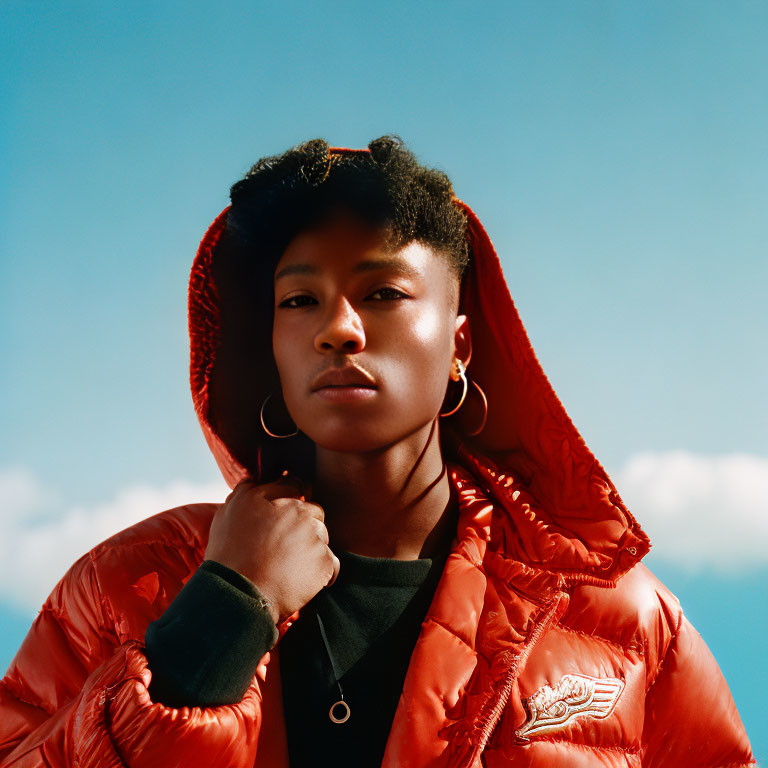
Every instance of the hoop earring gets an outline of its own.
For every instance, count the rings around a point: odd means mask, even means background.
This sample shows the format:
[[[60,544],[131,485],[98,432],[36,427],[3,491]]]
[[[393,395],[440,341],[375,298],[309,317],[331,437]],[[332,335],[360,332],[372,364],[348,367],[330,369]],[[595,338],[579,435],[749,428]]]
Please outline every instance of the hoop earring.
[[[454,364],[451,371],[451,379],[455,381],[462,380],[463,386],[462,395],[457,406],[448,412],[438,414],[441,416],[449,416],[458,411],[465,399],[468,391],[468,385],[467,378],[465,374],[465,367],[462,360],[454,357]],[[457,377],[454,379],[454,370],[458,371]]]
[[[460,359],[454,358],[454,367],[458,372],[458,376],[454,378],[452,369],[451,378],[455,381],[461,379],[463,386],[462,395],[457,406],[448,412],[438,414],[442,417],[453,415],[461,407],[468,393],[468,382],[472,383],[479,393],[483,403],[484,411],[483,417],[479,428],[472,432],[467,433],[468,436],[474,436],[480,433],[486,424],[488,412],[488,404],[486,395],[480,386],[474,380],[468,380],[466,373],[466,368]]]
[[[263,403],[260,410],[260,417],[261,425],[265,432],[270,436],[274,438],[285,438],[297,435],[299,431],[298,426],[296,431],[289,434],[283,435],[276,434],[270,431],[267,427],[265,423],[263,414],[264,412],[264,408],[268,399],[270,398],[272,393],[268,394]]]

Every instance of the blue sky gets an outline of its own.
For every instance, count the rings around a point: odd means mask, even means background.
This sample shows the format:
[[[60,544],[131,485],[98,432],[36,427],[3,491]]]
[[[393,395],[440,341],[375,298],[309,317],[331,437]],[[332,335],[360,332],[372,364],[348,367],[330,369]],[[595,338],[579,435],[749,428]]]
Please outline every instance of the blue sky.
[[[71,562],[101,538],[153,512],[184,501],[221,500],[222,482],[195,421],[187,380],[186,283],[194,251],[208,223],[226,205],[229,186],[257,159],[318,135],[334,144],[361,146],[383,133],[398,132],[423,161],[448,171],[457,192],[479,214],[500,253],[511,291],[544,369],[572,419],[656,544],[646,561],[673,590],[722,665],[759,758],[768,759],[768,720],[760,692],[768,687],[764,640],[768,627],[768,433],[765,287],[768,283],[768,6],[760,2],[386,3],[223,2],[94,3],[5,0],[0,11],[2,44],[0,230],[0,424],[0,668],[8,665],[41,601]]]

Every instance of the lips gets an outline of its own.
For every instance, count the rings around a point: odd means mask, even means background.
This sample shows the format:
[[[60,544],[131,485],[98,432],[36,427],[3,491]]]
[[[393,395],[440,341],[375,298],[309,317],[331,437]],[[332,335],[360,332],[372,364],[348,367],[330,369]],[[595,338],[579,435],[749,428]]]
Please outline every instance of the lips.
[[[376,382],[370,374],[355,366],[348,366],[341,368],[335,368],[329,369],[324,372],[313,382],[312,387],[313,392],[323,388],[336,387],[356,387],[376,389]]]

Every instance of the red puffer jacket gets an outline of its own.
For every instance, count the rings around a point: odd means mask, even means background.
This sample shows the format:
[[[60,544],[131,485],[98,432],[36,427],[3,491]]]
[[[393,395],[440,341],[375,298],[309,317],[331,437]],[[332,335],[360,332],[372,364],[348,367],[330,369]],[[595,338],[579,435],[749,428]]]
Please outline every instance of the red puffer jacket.
[[[412,656],[382,763],[386,768],[552,766],[731,767],[755,763],[748,740],[724,678],[703,640],[683,616],[678,601],[640,562],[650,543],[566,414],[538,362],[514,306],[490,241],[473,213],[458,200],[468,213],[472,263],[462,290],[462,311],[469,315],[474,350],[468,373],[488,394],[488,422],[478,437],[469,438],[478,413],[462,407],[443,436],[451,451],[448,474],[458,491],[460,511],[456,537]],[[148,624],[160,616],[202,561],[216,504],[192,504],[160,513],[110,538],[77,561],[50,594],[0,685],[0,766],[173,768],[186,767],[288,768],[277,645],[262,660],[244,699],[230,706],[173,709],[151,701],[143,637]],[[193,266],[190,282],[191,379],[194,402],[207,441],[230,487],[249,474],[258,479],[281,462],[259,426],[256,408],[266,395],[259,387],[258,349],[243,360],[242,329],[230,322],[215,275],[216,244],[225,225],[225,211],[206,233]],[[255,341],[266,352],[272,340],[265,332]],[[281,638],[299,613],[279,626]]]

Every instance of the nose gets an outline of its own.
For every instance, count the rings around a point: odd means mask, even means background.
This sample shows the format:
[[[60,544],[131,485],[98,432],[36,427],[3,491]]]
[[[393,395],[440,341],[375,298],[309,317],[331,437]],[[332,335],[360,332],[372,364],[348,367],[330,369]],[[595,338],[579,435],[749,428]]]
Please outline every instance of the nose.
[[[316,350],[323,353],[330,351],[342,351],[348,353],[355,353],[361,351],[365,345],[365,335],[362,321],[360,317],[346,298],[341,295],[338,300],[329,306],[321,327],[315,337],[314,345]]]

